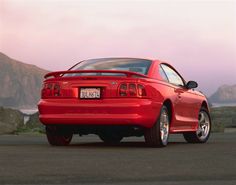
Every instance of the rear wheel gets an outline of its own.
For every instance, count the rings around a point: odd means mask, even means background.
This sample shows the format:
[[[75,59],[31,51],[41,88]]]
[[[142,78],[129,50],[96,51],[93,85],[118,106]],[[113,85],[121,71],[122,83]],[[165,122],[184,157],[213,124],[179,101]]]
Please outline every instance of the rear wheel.
[[[48,141],[51,145],[56,146],[64,146],[69,145],[72,139],[73,135],[73,133],[69,131],[64,127],[63,129],[63,127],[53,126],[46,126],[46,133]]]
[[[116,144],[120,143],[120,142],[123,138],[123,137],[118,135],[114,135],[111,133],[101,133],[100,135],[99,133],[99,138],[104,142],[108,144]]]
[[[150,146],[153,147],[165,147],[168,143],[169,133],[169,129],[170,119],[168,110],[166,106],[164,104],[161,109],[160,115],[155,125],[151,128],[146,129],[144,134],[146,143]]]
[[[198,128],[196,132],[189,132],[183,133],[183,135],[185,139],[188,143],[204,143],[209,139],[211,128],[211,121],[209,113],[207,109],[203,108],[202,108],[199,113],[198,120]]]

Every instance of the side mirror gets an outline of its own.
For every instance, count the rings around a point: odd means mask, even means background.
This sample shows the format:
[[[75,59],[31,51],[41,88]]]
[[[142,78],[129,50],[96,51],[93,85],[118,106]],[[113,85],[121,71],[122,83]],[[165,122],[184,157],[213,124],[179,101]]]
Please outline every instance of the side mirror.
[[[198,83],[194,81],[189,81],[188,83],[187,81],[186,88],[189,89],[193,89],[198,87]]]

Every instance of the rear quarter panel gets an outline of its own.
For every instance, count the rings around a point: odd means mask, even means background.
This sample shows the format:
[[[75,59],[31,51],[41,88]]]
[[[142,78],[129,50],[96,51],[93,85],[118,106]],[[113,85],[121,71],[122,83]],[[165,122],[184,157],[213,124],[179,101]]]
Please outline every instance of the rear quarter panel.
[[[207,100],[206,99],[205,96],[198,92],[193,90],[188,90],[186,89],[182,98],[182,104],[180,104],[176,90],[178,87],[164,81],[153,79],[146,79],[146,86],[150,96],[153,100],[153,101],[161,103],[163,105],[164,102],[168,100],[171,101],[172,110],[171,111],[171,132],[193,131],[197,129],[198,123],[198,114],[203,102]],[[161,110],[157,110],[157,114],[159,115],[159,111]]]

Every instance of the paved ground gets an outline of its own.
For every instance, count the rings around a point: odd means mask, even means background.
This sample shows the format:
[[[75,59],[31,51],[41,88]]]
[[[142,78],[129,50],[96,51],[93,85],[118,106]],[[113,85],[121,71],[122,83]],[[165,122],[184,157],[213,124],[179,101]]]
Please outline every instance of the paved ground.
[[[106,185],[111,184],[151,185],[151,184],[174,185],[178,184],[191,185],[200,184],[219,185],[236,184],[236,133],[228,133],[226,134],[213,134],[210,140],[207,144],[187,144],[183,139],[181,135],[172,136],[168,147],[160,149],[156,148],[147,148],[144,143],[142,138],[129,138],[125,140],[118,146],[108,146],[103,144],[97,137],[93,136],[75,137],[70,147],[52,147],[48,145],[44,136],[31,136],[27,135],[15,136],[0,136],[0,184],[80,184],[102,184]]]

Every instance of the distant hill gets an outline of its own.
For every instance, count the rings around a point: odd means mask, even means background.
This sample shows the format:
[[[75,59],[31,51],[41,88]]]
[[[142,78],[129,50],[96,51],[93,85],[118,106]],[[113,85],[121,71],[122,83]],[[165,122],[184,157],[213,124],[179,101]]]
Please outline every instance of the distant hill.
[[[0,52],[0,106],[19,108],[35,108],[40,97],[40,90],[42,85],[43,77],[48,71],[40,68],[34,65],[26,64],[12,59],[4,54]]]
[[[229,85],[224,85],[218,88],[218,89],[213,95],[209,97],[210,102],[215,103],[236,103],[236,84],[231,86]]]

